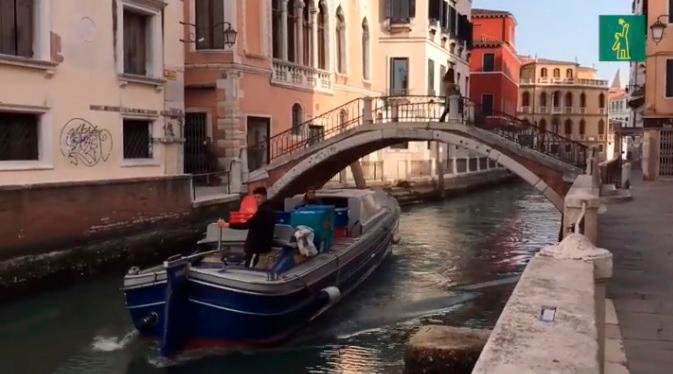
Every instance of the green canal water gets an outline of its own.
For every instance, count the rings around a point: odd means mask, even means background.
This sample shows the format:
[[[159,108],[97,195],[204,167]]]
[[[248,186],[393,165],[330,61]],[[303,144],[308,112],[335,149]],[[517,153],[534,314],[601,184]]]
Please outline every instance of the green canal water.
[[[402,373],[405,340],[420,327],[427,324],[448,324],[456,326],[492,327],[513,287],[512,279],[519,274],[531,256],[542,247],[556,241],[561,217],[551,203],[526,184],[515,183],[439,202],[404,207],[401,219],[402,242],[394,247],[393,254],[360,288],[289,342],[278,348],[244,352],[208,352],[170,362],[159,360],[157,344],[137,337],[127,316],[120,287],[122,274],[110,275],[54,292],[39,295],[0,306],[0,373],[271,373]]]

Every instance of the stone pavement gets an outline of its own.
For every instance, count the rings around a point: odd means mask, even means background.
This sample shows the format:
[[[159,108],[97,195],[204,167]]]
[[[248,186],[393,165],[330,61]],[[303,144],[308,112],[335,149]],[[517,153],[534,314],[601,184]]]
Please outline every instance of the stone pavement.
[[[614,275],[608,286],[608,297],[613,299],[620,325],[629,369],[632,374],[673,374],[673,181],[643,182],[640,172],[634,172],[632,179],[633,201],[607,205],[607,212],[599,217],[599,246],[611,250],[614,257]]]

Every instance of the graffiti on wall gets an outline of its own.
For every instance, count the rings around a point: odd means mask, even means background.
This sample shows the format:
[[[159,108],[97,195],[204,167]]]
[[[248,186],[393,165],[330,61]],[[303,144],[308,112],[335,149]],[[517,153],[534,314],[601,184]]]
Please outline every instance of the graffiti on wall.
[[[82,165],[89,167],[95,166],[100,162],[106,162],[109,158],[113,147],[112,134],[106,129],[101,129],[84,119],[78,118],[74,118],[67,122],[61,131],[60,141],[61,151],[62,155],[73,165],[77,166]]]

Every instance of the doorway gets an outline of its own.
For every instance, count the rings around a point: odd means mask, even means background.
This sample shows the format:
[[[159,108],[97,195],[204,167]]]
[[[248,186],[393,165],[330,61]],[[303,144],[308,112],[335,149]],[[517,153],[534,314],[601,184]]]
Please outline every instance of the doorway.
[[[247,145],[248,171],[254,171],[268,164],[269,162],[269,151],[268,140],[270,136],[270,119],[263,117],[247,117]]]

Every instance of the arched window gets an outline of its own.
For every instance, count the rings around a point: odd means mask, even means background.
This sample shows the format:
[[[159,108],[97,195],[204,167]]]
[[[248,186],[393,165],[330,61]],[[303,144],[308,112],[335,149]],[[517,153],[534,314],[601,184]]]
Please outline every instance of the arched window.
[[[305,2],[303,9],[303,15],[302,19],[303,23],[302,33],[303,43],[302,59],[301,63],[308,66],[311,58],[310,56],[310,52],[312,49],[311,43],[312,43],[311,33],[310,16],[310,11],[308,2]]]
[[[292,62],[296,62],[297,58],[296,49],[295,51],[296,43],[296,32],[298,28],[296,22],[297,18],[295,13],[296,13],[298,9],[295,0],[288,0],[287,5],[287,46],[288,60]]]
[[[553,71],[553,77],[556,78],[560,78],[560,70],[559,68],[555,68]]]
[[[552,132],[556,134],[559,134],[560,127],[558,118],[555,118],[555,116],[552,120]]]
[[[573,123],[571,119],[567,119],[565,122],[564,128],[564,132],[566,136],[566,137],[570,137],[572,133],[572,131]]]
[[[318,47],[318,68],[322,69],[326,69],[326,21],[327,15],[326,6],[324,0],[319,1],[317,18],[318,26]]]
[[[346,27],[344,14],[342,9],[340,6],[337,10],[336,23],[336,46],[337,68],[337,72],[342,73],[346,73],[346,33],[345,27]]]
[[[567,92],[565,96],[565,107],[569,108],[573,106],[573,96],[571,92]]]
[[[555,91],[553,94],[553,98],[552,99],[553,103],[553,107],[557,108],[560,107],[561,95],[559,91]]]
[[[451,54],[455,54],[456,43],[455,42],[451,42],[453,43],[450,43],[449,50]]]
[[[370,38],[368,22],[366,18],[364,18],[362,24],[362,61],[363,77],[366,81],[370,79],[370,71],[369,64],[370,54],[369,52]]]
[[[545,119],[541,119],[539,122],[539,128],[541,132],[546,132],[546,130],[547,124]]]
[[[605,124],[604,120],[601,119],[598,124],[598,134],[601,135],[605,134]]]
[[[586,128],[586,123],[584,119],[582,119],[581,121],[580,119],[579,130],[579,134],[583,136],[584,134],[585,136]]]
[[[540,95],[540,106],[542,107],[546,107],[547,105],[547,93],[543,92]]]
[[[526,91],[526,92],[523,93],[522,98],[522,106],[525,107],[529,107],[530,105],[530,93]]]
[[[569,68],[566,71],[566,78],[569,79],[573,79],[573,70]]]
[[[281,8],[281,0],[272,0],[272,20],[273,56],[275,58],[282,58],[282,42],[283,38],[281,34],[282,13]]]
[[[547,68],[542,68],[540,72],[541,79],[542,78],[547,78],[548,74],[548,72]]]
[[[602,92],[599,96],[599,107],[601,108],[605,108],[605,96]]]
[[[586,95],[585,93],[581,93],[580,98],[580,106],[581,108],[585,108],[586,106]]]
[[[303,121],[303,111],[301,106],[299,103],[295,103],[292,107],[292,131],[295,135],[296,134],[300,133],[302,121]]]

